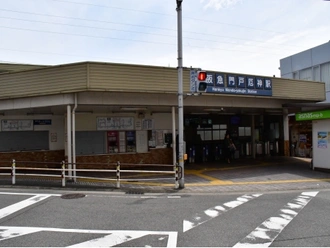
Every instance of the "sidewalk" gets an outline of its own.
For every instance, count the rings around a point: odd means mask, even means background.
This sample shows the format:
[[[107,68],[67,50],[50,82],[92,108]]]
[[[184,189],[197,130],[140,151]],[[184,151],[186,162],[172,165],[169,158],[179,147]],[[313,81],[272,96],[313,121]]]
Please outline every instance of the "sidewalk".
[[[141,175],[129,176],[130,182],[121,182],[120,190],[116,188],[116,182],[106,182],[98,180],[84,179],[80,179],[75,183],[67,181],[65,189],[88,190],[100,190],[118,192],[123,192],[127,194],[168,193],[211,193],[234,192],[252,192],[286,190],[292,190],[299,189],[303,190],[312,189],[321,189],[330,188],[330,173],[325,171],[314,171],[309,169],[310,159],[289,157],[270,157],[268,158],[246,159],[233,160],[231,164],[226,164],[222,162],[198,164],[186,164],[184,170],[184,183],[185,187],[182,189],[175,189],[175,178],[171,178],[167,175],[165,180],[158,175],[150,174],[143,175],[143,179],[151,179],[149,180],[141,180]],[[12,186],[10,177],[6,177],[1,176],[0,181],[0,187],[19,187],[58,188],[62,188],[60,180],[37,178],[18,178],[15,185]]]

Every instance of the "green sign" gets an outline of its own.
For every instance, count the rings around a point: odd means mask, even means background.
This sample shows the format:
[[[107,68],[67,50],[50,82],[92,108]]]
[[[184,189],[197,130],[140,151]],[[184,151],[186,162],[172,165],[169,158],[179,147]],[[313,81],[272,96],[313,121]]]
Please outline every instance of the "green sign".
[[[318,111],[302,113],[298,113],[295,115],[296,121],[316,120],[325,119],[330,119],[330,110],[321,110],[323,111]]]

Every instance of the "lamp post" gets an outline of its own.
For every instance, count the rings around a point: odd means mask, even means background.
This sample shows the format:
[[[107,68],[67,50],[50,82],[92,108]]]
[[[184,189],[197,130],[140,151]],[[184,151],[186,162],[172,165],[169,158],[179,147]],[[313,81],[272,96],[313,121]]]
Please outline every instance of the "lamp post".
[[[176,0],[177,7],[176,9],[177,13],[177,17],[178,47],[178,122],[179,120],[178,127],[178,139],[179,137],[178,146],[179,144],[178,151],[179,151],[178,158],[179,166],[181,167],[182,171],[182,176],[180,180],[179,181],[179,188],[184,188],[184,165],[183,142],[183,78],[182,45],[182,4],[183,0]]]

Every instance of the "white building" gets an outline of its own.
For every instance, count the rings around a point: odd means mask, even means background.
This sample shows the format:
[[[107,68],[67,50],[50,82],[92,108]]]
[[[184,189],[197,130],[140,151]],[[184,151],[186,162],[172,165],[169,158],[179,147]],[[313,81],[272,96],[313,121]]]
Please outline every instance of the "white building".
[[[303,80],[318,81],[325,82],[326,86],[326,102],[330,102],[330,40],[329,42],[287,57],[280,60],[280,69],[282,78],[297,79]]]

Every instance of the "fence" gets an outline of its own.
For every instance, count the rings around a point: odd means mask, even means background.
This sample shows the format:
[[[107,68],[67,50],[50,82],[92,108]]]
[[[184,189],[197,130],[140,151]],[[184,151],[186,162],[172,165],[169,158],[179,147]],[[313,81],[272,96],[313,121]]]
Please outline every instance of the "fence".
[[[120,177],[124,173],[132,173],[136,174],[140,173],[147,174],[160,174],[173,175],[169,178],[160,177],[162,178],[153,177],[151,178],[139,178],[138,181],[151,181],[170,180],[174,180],[174,185],[177,190],[180,186],[178,181],[182,175],[180,166],[176,165],[175,166],[166,164],[138,164],[122,163],[118,162],[110,164],[116,168],[114,169],[76,169],[77,165],[109,165],[109,164],[86,163],[74,164],[63,161],[60,163],[50,162],[15,161],[14,158],[10,167],[0,167],[0,172],[6,170],[9,172],[5,173],[0,173],[0,176],[11,176],[12,184],[15,185],[17,176],[22,177],[30,177],[34,176],[39,177],[44,177],[59,178],[63,187],[65,187],[68,179],[76,182],[77,179],[88,179],[104,181],[111,181],[116,182],[116,188],[120,189],[122,181],[131,182],[135,180]],[[162,170],[122,169],[121,166],[132,167],[165,167],[173,167],[173,170],[161,171]],[[29,167],[23,166],[27,164],[38,165],[52,165],[60,168]],[[114,174],[113,178],[94,176],[88,176],[88,174],[100,175],[100,173],[112,173]],[[87,174],[86,176],[80,175],[77,176],[76,172],[79,172]],[[37,171],[40,173],[33,173]]]

